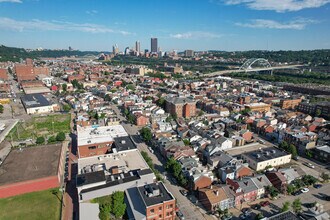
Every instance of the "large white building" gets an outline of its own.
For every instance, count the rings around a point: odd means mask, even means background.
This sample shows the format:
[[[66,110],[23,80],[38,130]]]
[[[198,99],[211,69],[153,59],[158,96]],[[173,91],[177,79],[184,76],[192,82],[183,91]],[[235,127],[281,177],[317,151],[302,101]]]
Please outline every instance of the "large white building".
[[[76,181],[77,189],[79,197],[79,201],[81,202],[111,194],[116,191],[123,191],[129,188],[141,186],[147,184],[153,183],[156,178],[153,172],[152,172],[140,153],[138,149],[132,149],[130,150],[122,151],[115,153],[78,159],[78,173]]]
[[[49,113],[54,112],[54,109],[58,108],[58,105],[56,104],[52,104],[41,94],[29,94],[22,97],[21,96],[22,103],[28,115],[29,114],[38,114]]]
[[[242,154],[242,159],[248,163],[251,168],[257,171],[263,170],[267,168],[268,166],[275,167],[285,164],[289,163],[291,160],[291,154],[288,154],[283,151],[280,151],[279,149],[272,147],[268,148],[264,148],[257,150],[245,153]]]

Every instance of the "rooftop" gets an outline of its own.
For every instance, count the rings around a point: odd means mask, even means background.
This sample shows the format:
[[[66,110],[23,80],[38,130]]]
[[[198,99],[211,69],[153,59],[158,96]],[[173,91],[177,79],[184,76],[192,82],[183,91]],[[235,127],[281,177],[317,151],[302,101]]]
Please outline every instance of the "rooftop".
[[[323,151],[327,153],[330,153],[330,146],[326,145],[318,147],[315,148],[318,150]]]
[[[162,203],[165,201],[175,200],[174,199],[174,198],[170,192],[166,189],[162,182],[158,182],[160,183],[154,183],[139,187],[138,188],[139,193],[146,207]]]
[[[27,108],[31,108],[47,106],[51,105],[49,101],[41,94],[29,94],[21,97],[22,102],[26,109]]]
[[[132,149],[135,149],[136,147],[134,143],[132,141],[128,136],[123,136],[125,137],[120,137],[114,138],[114,147],[116,148],[117,152],[124,151]]]
[[[52,145],[42,146],[22,148],[22,150],[17,149],[13,149],[6,158],[0,168],[0,185],[2,185],[41,178],[57,175],[60,156],[61,148],[62,144],[54,144]]]
[[[273,147],[269,147],[269,148],[260,149],[253,151],[242,154],[247,157],[248,157],[253,160],[259,162],[265,161],[280,157],[288,155],[288,154],[277,149]]]
[[[90,173],[91,172],[104,171],[109,172],[110,169],[114,168],[118,168],[118,173],[127,172],[132,170],[141,169],[141,170],[149,168],[147,164],[140,153],[137,149],[133,149],[122,152],[115,153],[84,158],[78,159],[78,174]]]
[[[77,129],[77,138],[78,146],[88,145],[93,144],[97,144],[109,142],[113,142],[114,138],[118,137],[129,136],[122,125],[111,125],[109,126],[94,126],[82,127],[78,126]]]
[[[174,104],[181,104],[190,103],[194,103],[196,102],[192,99],[187,97],[169,97],[166,99],[169,103],[170,102]]]

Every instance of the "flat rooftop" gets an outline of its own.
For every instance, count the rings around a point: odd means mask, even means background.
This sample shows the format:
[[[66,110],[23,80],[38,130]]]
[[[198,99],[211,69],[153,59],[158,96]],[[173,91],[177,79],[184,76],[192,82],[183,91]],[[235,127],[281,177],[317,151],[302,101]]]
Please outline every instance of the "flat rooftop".
[[[124,151],[132,149],[135,149],[136,147],[134,143],[132,141],[129,136],[123,136],[125,137],[120,137],[114,138],[114,147],[116,148],[117,152]]]
[[[253,103],[245,104],[245,106],[250,107],[259,107],[264,106],[268,106],[270,105],[262,102],[258,102],[260,103]]]
[[[3,163],[0,167],[0,185],[2,185],[14,183],[57,175],[60,155],[61,149],[62,144],[55,144],[51,145],[34,147],[22,148],[22,150],[16,149],[12,150],[6,158]]]
[[[260,149],[268,148],[268,146],[258,143],[255,143],[244,146],[242,146],[234,147],[229,149],[223,150],[227,153],[232,156],[238,156],[244,153],[245,153]]]
[[[162,203],[165,201],[169,201],[174,199],[174,198],[170,192],[166,189],[162,182],[158,182],[160,183],[156,183],[148,184],[137,188],[143,201],[146,207]]]
[[[25,94],[29,94],[44,93],[49,93],[51,92],[49,88],[45,87],[41,87],[37,86],[39,87],[32,87],[24,88],[24,89]]]
[[[128,172],[132,170],[141,169],[141,170],[149,168],[147,164],[143,158],[140,152],[136,149],[124,151],[121,152],[102,155],[78,159],[78,174],[82,174],[91,172],[104,171],[108,171],[114,167],[118,167],[118,173],[124,172]]]
[[[78,126],[77,129],[77,138],[78,146],[81,146],[93,144],[97,144],[109,142],[114,141],[114,138],[126,136],[129,136],[122,125],[112,125],[110,126],[97,126],[99,127],[94,126],[82,127]]]
[[[283,151],[280,151],[279,149],[272,147],[267,147],[269,148],[260,149],[253,151],[245,153],[243,155],[255,161],[260,162],[269,160],[281,157],[288,155],[288,154]]]
[[[29,94],[21,97],[22,102],[25,107],[25,108],[29,108],[40,107],[47,106],[51,105],[49,101],[41,94]]]

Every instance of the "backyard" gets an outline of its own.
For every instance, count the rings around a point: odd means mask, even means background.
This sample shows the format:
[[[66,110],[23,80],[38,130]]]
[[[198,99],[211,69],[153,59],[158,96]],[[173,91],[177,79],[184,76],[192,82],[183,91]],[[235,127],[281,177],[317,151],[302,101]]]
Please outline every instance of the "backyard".
[[[34,117],[28,121],[23,122],[19,122],[10,132],[7,137],[7,140],[17,141],[29,139],[36,139],[36,137],[41,136],[47,137],[47,136],[55,134],[59,132],[70,133],[70,122],[71,118],[70,114],[57,114],[59,115],[54,115],[42,116]]]
[[[17,219],[34,220],[40,219],[59,220],[60,218],[60,211],[61,201],[60,203],[61,193],[56,188],[52,190],[48,190],[30,193],[3,199],[0,199],[0,219],[5,220],[13,220]]]

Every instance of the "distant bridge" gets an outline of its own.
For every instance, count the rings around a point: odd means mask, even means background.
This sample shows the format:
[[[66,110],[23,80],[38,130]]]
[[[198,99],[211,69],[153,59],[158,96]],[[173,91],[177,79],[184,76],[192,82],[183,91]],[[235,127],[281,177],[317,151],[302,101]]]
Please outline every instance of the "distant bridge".
[[[252,72],[269,71],[271,75],[273,74],[273,70],[282,69],[295,69],[305,65],[291,65],[275,66],[271,66],[271,65],[268,60],[267,60],[263,58],[253,58],[245,61],[241,67],[239,69],[227,70],[218,71],[206,74],[202,74],[204,75],[202,76],[209,77],[217,76],[229,73]],[[255,64],[259,64],[259,66],[257,67],[252,66]]]

